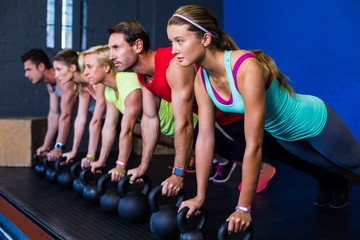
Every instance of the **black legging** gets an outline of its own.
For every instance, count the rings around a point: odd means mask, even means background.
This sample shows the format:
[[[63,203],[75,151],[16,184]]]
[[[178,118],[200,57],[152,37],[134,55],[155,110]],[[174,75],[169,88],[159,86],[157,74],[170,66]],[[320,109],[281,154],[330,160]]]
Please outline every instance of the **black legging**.
[[[282,146],[299,157],[305,160],[329,170],[333,172],[342,173],[344,168],[356,174],[360,175],[360,145],[343,121],[339,116],[331,107],[327,105],[328,115],[326,125],[320,134],[315,137],[297,141],[291,141],[278,140]]]
[[[268,162],[270,163],[274,161],[283,163],[291,167],[307,174],[318,180],[327,179],[335,182],[339,179],[344,179],[341,175],[334,173],[323,168],[306,161],[298,157],[287,150],[270,134],[266,131],[264,131],[263,148],[263,162]],[[241,158],[228,158],[231,159],[237,159],[242,161],[243,156],[245,149],[246,144],[244,130],[244,121],[240,121],[230,125],[222,126],[221,125],[222,129],[238,143],[238,147],[234,148],[239,150],[236,154],[237,156],[241,155]],[[234,147],[228,143],[223,141],[224,140],[219,141],[216,138],[215,143],[215,148],[222,148],[226,149],[230,146]]]

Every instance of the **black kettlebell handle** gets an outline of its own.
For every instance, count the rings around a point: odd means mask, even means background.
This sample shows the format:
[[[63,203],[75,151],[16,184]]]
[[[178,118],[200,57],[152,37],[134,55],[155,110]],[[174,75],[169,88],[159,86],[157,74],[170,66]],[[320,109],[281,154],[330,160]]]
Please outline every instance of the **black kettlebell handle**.
[[[55,163],[47,159],[49,158],[45,157],[43,161],[43,163],[46,169],[50,169],[53,168],[54,165],[53,164]]]
[[[80,171],[79,178],[83,185],[85,186],[91,182],[94,181],[98,181],[99,177],[101,176],[104,171],[105,168],[104,167],[100,168],[99,167],[100,173],[96,172],[97,173],[92,173],[91,171],[91,167],[88,167]]]
[[[118,183],[118,192],[120,197],[122,198],[126,196],[128,191],[128,188],[131,176],[133,175],[131,174],[129,174],[120,179]],[[141,177],[138,177],[143,179],[144,186],[142,192],[145,196],[148,196],[150,192],[152,185],[151,187],[151,182],[150,178],[146,175],[142,175]]]
[[[79,178],[80,173],[81,169],[81,161],[79,161],[75,162],[75,163],[71,165],[70,170],[70,172],[73,178],[75,179]]]
[[[62,156],[60,156],[55,162],[55,169],[56,173],[60,173],[60,172],[63,167],[61,164],[62,162],[66,161],[67,158]]]
[[[228,235],[228,226],[229,222],[227,221],[220,226],[220,227],[218,231],[218,240],[226,240]],[[248,228],[245,230],[243,234],[244,234],[243,240],[252,240],[253,238],[254,232],[252,224],[250,224]]]
[[[32,157],[32,166],[35,166],[37,164],[43,164],[41,163],[40,162],[40,158],[37,154],[36,152],[35,152]]]
[[[99,179],[97,185],[97,189],[98,191],[101,195],[105,193],[106,189],[106,184],[111,181],[111,174],[103,174]]]
[[[181,234],[183,234],[189,231],[187,224],[186,214],[188,213],[189,209],[188,207],[184,207],[178,212],[177,217],[177,221],[179,229]],[[206,225],[208,217],[207,210],[206,212],[205,208],[201,207],[199,210],[201,215],[201,217],[196,227],[198,230],[202,231]]]
[[[157,198],[162,192],[162,185],[161,185],[154,187],[151,191],[149,195],[149,204],[152,212],[154,213],[158,211],[159,211],[159,207],[157,203]],[[179,208],[181,204],[185,199],[186,195],[184,189],[181,189],[178,194],[178,199],[176,205],[177,208]]]

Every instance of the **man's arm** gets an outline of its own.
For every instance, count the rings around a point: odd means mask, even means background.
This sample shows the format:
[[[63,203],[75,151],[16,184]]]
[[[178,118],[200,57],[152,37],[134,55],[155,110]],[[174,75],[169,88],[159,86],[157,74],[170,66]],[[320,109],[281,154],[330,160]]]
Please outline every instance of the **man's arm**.
[[[176,122],[174,138],[175,157],[174,162],[174,169],[178,168],[184,172],[188,163],[193,146],[193,121],[194,95],[194,81],[196,70],[194,66],[185,67],[181,66],[175,57],[170,63],[167,72],[167,77],[168,83],[171,89],[173,110],[174,117]],[[177,195],[180,190],[183,186],[183,176],[173,175],[163,182],[163,194],[172,195]]]
[[[55,92],[50,91],[49,87],[47,85],[47,90],[49,94],[49,110],[47,118],[47,129],[43,144],[42,146],[37,149],[37,155],[39,156],[43,156],[53,147],[54,141],[58,128],[58,121],[60,114],[59,108],[60,102],[59,98],[56,96]]]
[[[75,87],[73,82],[68,82],[63,85],[59,81],[58,86],[62,93],[60,104],[60,113],[58,130],[58,134],[56,142],[62,144],[64,147],[71,127],[71,121],[72,113],[76,100],[76,94]],[[53,161],[60,157],[63,149],[59,147],[55,147],[52,151],[48,153],[48,160]]]

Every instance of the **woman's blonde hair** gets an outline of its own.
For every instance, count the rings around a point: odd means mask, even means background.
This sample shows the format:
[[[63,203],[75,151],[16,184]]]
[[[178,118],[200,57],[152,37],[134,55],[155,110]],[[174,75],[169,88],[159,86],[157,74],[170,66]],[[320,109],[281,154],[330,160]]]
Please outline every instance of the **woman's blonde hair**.
[[[256,57],[261,66],[265,69],[269,71],[272,79],[276,78],[281,87],[285,87],[290,93],[294,93],[293,89],[288,82],[289,78],[280,71],[280,70],[275,63],[275,62],[269,55],[265,54],[263,50],[258,49],[252,50],[251,51]]]
[[[117,72],[117,70],[112,60],[109,59],[110,54],[110,50],[108,46],[106,45],[99,45],[90,48],[80,53],[79,60],[79,64],[81,71],[84,71],[85,67],[84,59],[86,54],[91,54],[95,53],[100,64],[103,65],[109,65],[110,67],[110,74],[115,75]]]
[[[218,22],[209,10],[201,6],[195,5],[186,5],[177,9],[174,14],[178,14],[195,23],[208,31],[212,37],[210,47],[214,47],[220,50],[235,50],[239,49],[237,45],[230,35],[225,32],[219,28]],[[174,15],[168,20],[168,26],[173,25],[187,25],[189,26],[188,30],[196,33],[196,37],[202,37],[205,32],[201,29],[195,25],[178,16]]]

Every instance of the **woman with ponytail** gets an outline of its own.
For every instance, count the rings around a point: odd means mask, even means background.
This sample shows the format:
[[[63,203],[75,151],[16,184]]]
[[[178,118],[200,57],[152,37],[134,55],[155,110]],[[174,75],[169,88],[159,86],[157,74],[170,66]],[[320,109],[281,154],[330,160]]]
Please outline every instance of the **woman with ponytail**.
[[[201,66],[195,78],[194,88],[196,100],[198,104],[199,128],[199,134],[196,143],[196,159],[197,195],[193,198],[183,202],[181,208],[185,206],[189,207],[188,217],[193,214],[197,214],[199,209],[204,203],[208,175],[210,170],[214,140],[215,106],[224,112],[244,114],[244,132],[246,144],[242,166],[242,188],[235,211],[228,217],[229,224],[228,231],[233,232],[243,231],[251,224],[251,210],[255,195],[263,153],[267,151],[266,132],[270,133],[283,147],[303,161],[307,161],[324,169],[325,173],[329,171],[342,174],[346,171],[360,176],[360,147],[358,142],[341,119],[329,105],[317,97],[297,94],[293,92],[285,77],[276,66],[273,60],[261,51],[252,52],[238,49],[231,37],[220,29],[214,16],[204,7],[193,5],[187,5],[177,9],[168,22],[167,33],[172,45],[172,52],[183,67],[195,64]],[[342,181],[343,201],[339,201],[337,193],[330,192],[318,192],[322,196],[314,202],[319,206],[329,206],[335,208],[344,207],[347,203],[349,182],[337,174],[333,177],[341,177]],[[294,160],[288,159],[289,163]]]
[[[100,85],[95,86],[95,84],[87,79],[83,74],[81,67],[81,61],[82,59],[76,51],[70,49],[66,49],[59,52],[54,59],[54,67],[58,77],[62,79],[63,83],[68,82],[72,82],[75,87],[78,99],[78,104],[76,117],[74,123],[74,135],[72,148],[67,152],[61,155],[67,158],[66,162],[69,163],[77,156],[81,141],[83,138],[89,111],[92,115],[88,126],[89,132],[89,137],[88,148],[86,156],[84,159],[88,162],[94,160],[100,137],[100,133],[105,111],[106,104],[105,106],[104,86]]]

